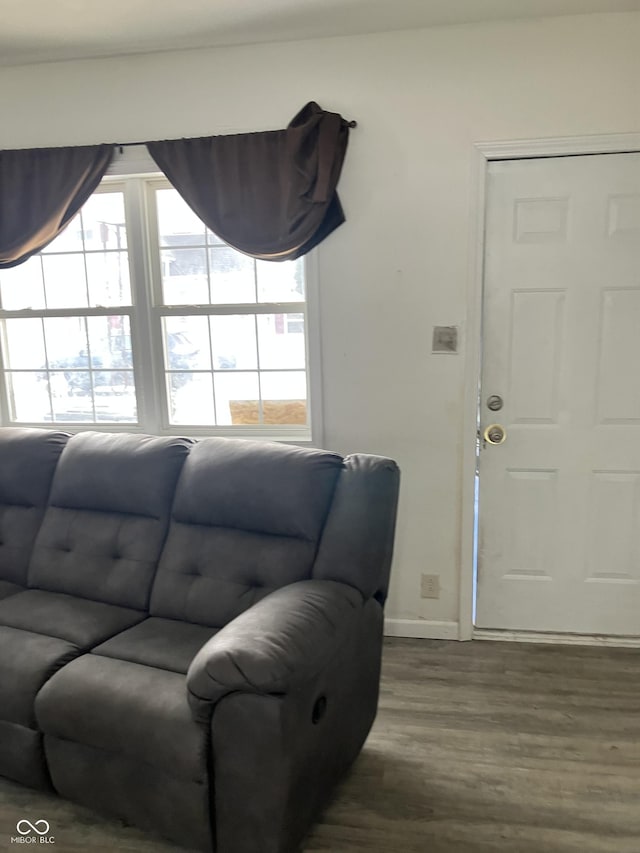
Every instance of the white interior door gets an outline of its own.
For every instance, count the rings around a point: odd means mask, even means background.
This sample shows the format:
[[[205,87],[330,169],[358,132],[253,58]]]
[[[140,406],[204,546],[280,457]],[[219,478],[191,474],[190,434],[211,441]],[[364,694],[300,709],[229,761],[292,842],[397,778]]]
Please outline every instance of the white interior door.
[[[622,635],[640,634],[640,153],[492,162],[489,167],[486,232],[480,432],[493,422],[503,426],[507,436],[502,444],[485,443],[480,452],[477,626],[484,628]],[[492,394],[504,400],[503,408],[491,412],[486,403]]]

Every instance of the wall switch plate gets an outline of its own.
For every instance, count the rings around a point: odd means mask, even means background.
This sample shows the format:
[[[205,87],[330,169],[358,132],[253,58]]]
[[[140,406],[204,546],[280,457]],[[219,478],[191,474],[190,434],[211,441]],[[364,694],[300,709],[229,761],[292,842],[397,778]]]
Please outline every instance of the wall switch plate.
[[[427,574],[422,574],[421,579],[421,598],[435,599],[439,599],[440,595],[440,580],[439,575]]]
[[[457,353],[458,349],[458,327],[454,326],[433,326],[432,349],[432,353]]]

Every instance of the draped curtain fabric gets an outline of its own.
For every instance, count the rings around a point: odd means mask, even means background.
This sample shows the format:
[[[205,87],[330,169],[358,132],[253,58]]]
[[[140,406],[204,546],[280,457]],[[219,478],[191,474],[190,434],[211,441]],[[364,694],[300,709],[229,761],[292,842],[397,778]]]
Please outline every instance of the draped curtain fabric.
[[[105,173],[113,156],[113,145],[15,150],[0,151],[0,269],[16,266],[41,250],[61,232],[94,191]]]
[[[255,258],[278,261],[299,258],[319,243],[345,220],[336,189],[347,147],[349,124],[338,114],[324,111],[314,102],[309,102],[283,130],[148,143],[149,153],[187,203],[215,234],[234,248]]]
[[[346,151],[350,124],[338,114],[325,111],[310,101],[283,130],[147,143],[152,157],[192,209],[216,235],[236,249],[259,259],[283,260],[299,258],[320,242],[345,220],[336,189]],[[112,160],[114,145],[105,145],[0,151],[0,269],[16,266],[38,252],[59,235],[97,187]]]

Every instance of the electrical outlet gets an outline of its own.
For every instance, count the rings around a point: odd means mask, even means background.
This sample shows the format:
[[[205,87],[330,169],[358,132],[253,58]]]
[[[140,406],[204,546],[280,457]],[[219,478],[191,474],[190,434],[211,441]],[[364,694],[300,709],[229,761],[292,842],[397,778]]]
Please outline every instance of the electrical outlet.
[[[431,599],[439,599],[440,595],[440,582],[439,575],[427,574],[422,574],[421,581],[421,597]]]

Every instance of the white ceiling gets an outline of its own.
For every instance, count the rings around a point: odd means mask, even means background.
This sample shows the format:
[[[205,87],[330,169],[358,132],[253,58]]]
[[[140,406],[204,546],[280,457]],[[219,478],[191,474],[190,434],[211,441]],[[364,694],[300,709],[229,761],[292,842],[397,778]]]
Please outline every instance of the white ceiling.
[[[0,66],[67,59],[108,56],[164,50],[359,34],[460,23],[605,12],[640,11],[640,0],[0,0]]]

